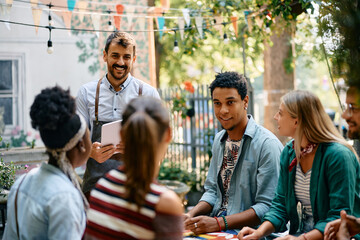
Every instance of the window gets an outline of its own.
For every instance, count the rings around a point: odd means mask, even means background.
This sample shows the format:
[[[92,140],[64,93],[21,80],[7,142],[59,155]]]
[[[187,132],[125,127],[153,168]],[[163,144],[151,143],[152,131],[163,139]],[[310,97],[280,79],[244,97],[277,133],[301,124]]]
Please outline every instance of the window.
[[[23,130],[24,126],[24,108],[22,103],[24,102],[24,82],[23,75],[24,77],[23,63],[24,55],[20,54],[12,53],[0,53],[0,115],[2,112],[2,122],[5,124],[0,123],[0,133],[4,136],[9,135],[11,131],[15,126],[20,126]]]

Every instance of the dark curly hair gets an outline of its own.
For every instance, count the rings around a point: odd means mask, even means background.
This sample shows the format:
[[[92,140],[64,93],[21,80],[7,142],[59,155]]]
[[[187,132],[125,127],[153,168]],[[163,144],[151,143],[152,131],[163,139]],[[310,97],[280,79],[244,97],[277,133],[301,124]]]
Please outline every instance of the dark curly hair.
[[[81,125],[79,116],[75,113],[76,109],[75,99],[70,94],[70,90],[64,90],[57,86],[52,88],[47,88],[41,91],[41,93],[36,96],[30,110],[31,123],[34,129],[38,129],[42,140],[47,147],[51,149],[56,149],[63,148],[66,144],[78,131]]]
[[[247,78],[242,74],[236,73],[238,72],[229,71],[227,72],[218,73],[215,77],[215,79],[210,85],[211,97],[213,94],[213,92],[216,87],[223,88],[233,88],[237,89],[238,92],[241,97],[242,101],[243,100],[247,94]]]
[[[76,109],[75,100],[70,94],[70,90],[64,90],[57,86],[56,87],[43,89],[41,93],[36,96],[34,102],[31,107],[30,114],[32,127],[39,130],[54,130],[58,129],[61,125],[68,121],[75,113]]]

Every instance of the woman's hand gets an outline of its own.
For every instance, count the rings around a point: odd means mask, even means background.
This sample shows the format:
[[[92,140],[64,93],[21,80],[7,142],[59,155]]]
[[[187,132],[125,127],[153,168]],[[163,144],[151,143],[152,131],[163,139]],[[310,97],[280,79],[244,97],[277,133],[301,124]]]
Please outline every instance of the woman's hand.
[[[243,240],[255,240],[259,239],[263,237],[261,233],[259,231],[249,227],[244,227],[238,234],[238,239]]]

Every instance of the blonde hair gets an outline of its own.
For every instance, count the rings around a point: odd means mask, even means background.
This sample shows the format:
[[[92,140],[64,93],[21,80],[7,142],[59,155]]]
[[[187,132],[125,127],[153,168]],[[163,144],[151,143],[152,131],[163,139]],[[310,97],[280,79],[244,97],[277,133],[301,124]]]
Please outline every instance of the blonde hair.
[[[300,159],[301,145],[301,141],[304,135],[309,142],[318,144],[328,142],[337,142],[349,148],[356,156],[358,158],[354,149],[341,135],[334,125],[327,113],[326,113],[322,104],[319,98],[311,92],[302,90],[296,90],[288,93],[281,98],[281,101],[292,118],[297,118],[298,126],[296,129],[294,138],[295,142],[294,148],[295,150],[297,159]]]

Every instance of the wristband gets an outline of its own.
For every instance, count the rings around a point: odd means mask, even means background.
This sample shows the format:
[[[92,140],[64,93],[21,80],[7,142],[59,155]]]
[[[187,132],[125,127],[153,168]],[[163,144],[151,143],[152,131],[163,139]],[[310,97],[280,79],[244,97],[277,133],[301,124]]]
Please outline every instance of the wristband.
[[[229,230],[228,229],[228,224],[226,219],[225,216],[220,216],[223,218],[225,225],[225,231]],[[306,238],[305,240],[307,240]]]
[[[216,220],[219,227],[219,232],[221,232],[221,226],[219,221],[217,217],[214,217]]]

